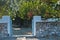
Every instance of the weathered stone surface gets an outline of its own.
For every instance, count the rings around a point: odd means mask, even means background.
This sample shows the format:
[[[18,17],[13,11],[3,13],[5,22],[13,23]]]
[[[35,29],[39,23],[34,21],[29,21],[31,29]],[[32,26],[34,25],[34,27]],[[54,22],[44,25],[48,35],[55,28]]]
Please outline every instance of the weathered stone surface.
[[[23,38],[18,38],[15,40],[26,40],[26,37],[21,37]]]
[[[8,23],[0,23],[0,37],[4,37],[8,36],[7,24]]]
[[[36,32],[37,30],[36,34],[38,35],[35,36],[39,37],[43,37],[48,35],[51,36],[53,35],[60,36],[60,22],[39,22],[41,23],[37,23],[36,28],[37,28]],[[38,27],[38,25],[39,25],[39,26]]]

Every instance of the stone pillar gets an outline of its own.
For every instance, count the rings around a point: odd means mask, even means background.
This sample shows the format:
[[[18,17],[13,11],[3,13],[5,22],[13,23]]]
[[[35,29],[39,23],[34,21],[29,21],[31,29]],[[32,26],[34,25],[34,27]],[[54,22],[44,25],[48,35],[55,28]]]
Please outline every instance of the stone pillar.
[[[32,25],[32,31],[34,35],[35,37],[36,35],[36,22],[40,22],[41,20],[41,16],[33,16]]]
[[[4,33],[6,29],[7,31],[7,36],[11,36],[12,34],[12,24],[11,26],[12,23],[10,17],[11,16],[3,16],[1,20],[0,18],[0,24],[4,25],[3,26]],[[4,28],[5,27],[7,28]]]
[[[11,26],[12,22],[10,16],[3,16],[2,19],[3,21],[7,22],[7,23],[8,35],[11,36],[12,34],[12,24]]]

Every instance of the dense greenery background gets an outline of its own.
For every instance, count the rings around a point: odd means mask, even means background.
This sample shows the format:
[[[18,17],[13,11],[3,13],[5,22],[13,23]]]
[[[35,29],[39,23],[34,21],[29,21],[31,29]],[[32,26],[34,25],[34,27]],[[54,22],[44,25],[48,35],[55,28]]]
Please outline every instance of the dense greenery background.
[[[37,15],[41,16],[45,18],[58,17],[60,17],[60,5],[57,4],[58,0],[0,0],[0,17],[4,15],[7,15],[11,16],[11,17],[14,21],[17,16],[21,18],[21,19],[25,19],[30,20],[33,16]]]

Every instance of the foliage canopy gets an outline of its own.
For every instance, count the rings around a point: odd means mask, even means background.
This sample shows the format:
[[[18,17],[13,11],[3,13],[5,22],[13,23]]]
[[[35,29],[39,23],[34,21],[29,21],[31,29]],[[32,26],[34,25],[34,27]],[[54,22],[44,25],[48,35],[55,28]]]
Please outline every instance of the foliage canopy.
[[[57,5],[57,1],[59,0],[0,0],[0,17],[4,15],[7,15],[11,16],[12,20],[13,19],[17,16],[23,19],[28,19],[28,20],[32,18],[32,17],[36,15],[41,16],[45,18],[49,18],[53,17],[57,18],[55,17],[60,17],[60,5]]]

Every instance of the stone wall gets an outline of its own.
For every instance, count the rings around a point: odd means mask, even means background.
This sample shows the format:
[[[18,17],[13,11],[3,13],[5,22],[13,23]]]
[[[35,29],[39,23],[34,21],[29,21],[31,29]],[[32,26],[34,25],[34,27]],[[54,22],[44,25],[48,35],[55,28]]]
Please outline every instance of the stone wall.
[[[0,37],[7,37],[8,35],[7,24],[8,23],[0,23]]]
[[[60,22],[37,22],[36,25],[36,37],[41,37],[50,36],[54,36],[52,35],[56,36],[60,36]]]

